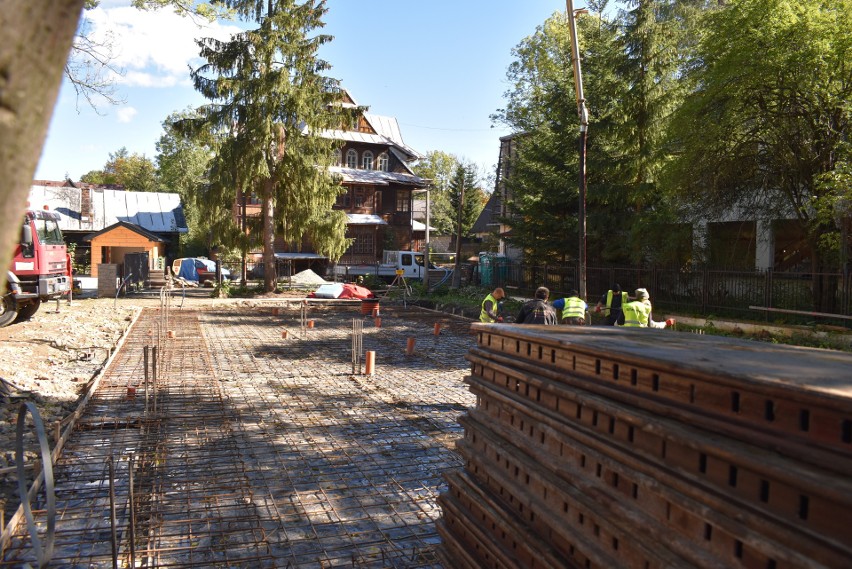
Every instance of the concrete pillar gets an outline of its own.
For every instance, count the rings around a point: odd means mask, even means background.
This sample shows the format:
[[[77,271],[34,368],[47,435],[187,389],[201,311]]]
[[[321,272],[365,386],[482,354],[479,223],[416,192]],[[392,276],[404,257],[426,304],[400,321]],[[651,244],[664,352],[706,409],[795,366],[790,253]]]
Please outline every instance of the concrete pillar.
[[[693,264],[700,265],[704,264],[709,258],[709,248],[708,225],[708,221],[699,221],[694,224],[692,234]]]
[[[755,269],[762,270],[772,269],[774,266],[774,252],[775,238],[771,220],[758,220],[756,223],[756,240],[755,263]]]

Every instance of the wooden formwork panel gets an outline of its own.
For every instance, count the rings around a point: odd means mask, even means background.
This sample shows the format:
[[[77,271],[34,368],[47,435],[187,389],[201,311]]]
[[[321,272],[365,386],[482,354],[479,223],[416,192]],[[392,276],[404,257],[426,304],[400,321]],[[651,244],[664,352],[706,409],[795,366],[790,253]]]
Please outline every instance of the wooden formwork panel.
[[[476,428],[476,435],[465,438],[458,447],[466,461],[465,470],[499,500],[503,508],[525,518],[529,529],[539,535],[548,535],[563,554],[573,551],[587,552],[593,548],[600,551],[613,561],[593,564],[599,567],[650,568],[673,567],[699,567],[726,569],[733,565],[702,548],[697,548],[687,539],[659,523],[634,502],[609,493],[581,475],[573,477],[565,470],[558,476],[518,448],[477,422],[467,419],[465,429]]]
[[[852,355],[818,350],[797,350],[765,344],[649,330],[493,325],[474,324],[478,345],[470,351],[471,375],[466,379],[478,405],[461,419],[466,435],[457,445],[466,462],[464,472],[447,476],[450,488],[440,501],[453,526],[445,528],[448,556],[455,547],[476,567],[495,566],[472,554],[478,545],[504,546],[495,537],[510,519],[515,534],[547,543],[572,567],[677,567],[777,569],[847,567],[852,554]],[[539,556],[514,559],[517,567],[545,566]]]
[[[531,371],[575,386],[689,422],[702,421],[713,430],[852,476],[852,384],[849,380],[852,354],[813,349],[795,349],[774,345],[666,331],[576,327],[515,326],[474,324],[478,342],[471,355]]]
[[[684,478],[662,465],[637,457],[622,445],[616,445],[588,430],[566,428],[549,418],[523,412],[499,396],[482,393],[482,405],[461,419],[465,429],[465,442],[458,446],[468,463],[466,468],[476,476],[492,476],[500,470],[507,470],[518,492],[531,493],[547,503],[562,500],[564,513],[575,507],[562,496],[564,484],[576,487],[582,496],[595,496],[595,504],[589,506],[614,524],[625,523],[624,531],[635,536],[652,531],[646,538],[652,540],[665,539],[674,551],[702,567],[711,566],[704,557],[709,554],[729,567],[841,567],[849,557],[848,545],[838,545],[776,518],[765,516],[717,491],[703,487],[700,481]],[[469,448],[477,449],[477,460],[468,455]]]
[[[473,358],[474,366],[489,371],[484,376],[472,375],[467,380],[478,399],[477,411],[488,416],[490,421],[505,424],[517,433],[512,442],[525,448],[535,445],[545,449],[556,463],[585,461],[586,454],[578,450],[579,443],[598,450],[603,454],[653,476],[676,477],[687,490],[702,490],[695,498],[704,503],[706,495],[721,496],[733,515],[742,516],[751,512],[775,520],[768,528],[782,541],[798,535],[810,544],[801,546],[801,550],[824,555],[832,551],[852,559],[852,482],[848,478],[706,430],[699,425],[688,425],[561,384],[539,376]],[[538,394],[546,390],[551,398],[540,398]]]
[[[493,495],[473,478],[462,472],[452,472],[445,475],[450,490],[440,496],[439,501],[444,513],[444,523],[439,527],[444,545],[450,545],[447,558],[455,560],[453,553],[461,550],[465,551],[460,561],[469,564],[471,556],[478,567],[546,569],[604,567],[611,567],[615,561],[593,547],[585,552],[579,547],[571,546],[564,548],[570,555],[564,556],[556,546],[554,535],[548,535],[546,539],[530,530],[522,519],[500,505]]]

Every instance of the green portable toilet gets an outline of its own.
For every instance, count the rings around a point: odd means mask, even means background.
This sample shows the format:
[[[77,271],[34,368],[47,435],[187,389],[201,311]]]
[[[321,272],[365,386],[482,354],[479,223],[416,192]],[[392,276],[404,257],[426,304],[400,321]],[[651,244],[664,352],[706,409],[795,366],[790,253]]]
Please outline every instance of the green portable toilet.
[[[493,269],[492,260],[493,254],[488,252],[480,252],[479,257],[480,285],[491,287],[493,280]]]

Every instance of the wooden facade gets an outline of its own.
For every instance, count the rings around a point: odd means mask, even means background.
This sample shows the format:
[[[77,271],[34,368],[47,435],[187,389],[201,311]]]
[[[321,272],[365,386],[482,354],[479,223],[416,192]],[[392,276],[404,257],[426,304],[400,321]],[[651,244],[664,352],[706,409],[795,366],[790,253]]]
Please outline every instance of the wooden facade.
[[[355,123],[344,129],[324,131],[323,136],[339,142],[340,146],[329,172],[340,178],[345,192],[339,196],[333,209],[344,211],[348,217],[347,237],[354,241],[339,262],[348,264],[375,263],[381,260],[384,250],[409,250],[423,238],[423,231],[414,232],[412,217],[414,194],[427,188],[427,181],[415,175],[410,165],[421,156],[403,142],[396,119],[364,112]],[[276,252],[302,251],[314,252],[309,241],[291,245],[277,239],[275,245]],[[260,216],[260,201],[248,198],[244,207],[246,218]],[[358,106],[346,91],[341,91],[341,104],[353,107]],[[242,214],[243,206],[235,202],[234,213],[238,221]]]
[[[150,262],[149,268],[163,268],[164,247],[167,240],[130,223],[124,222],[119,222],[96,233],[88,235],[83,239],[91,242],[91,277],[98,277],[98,264],[113,264],[122,265],[124,261],[124,256],[129,253],[148,253]]]

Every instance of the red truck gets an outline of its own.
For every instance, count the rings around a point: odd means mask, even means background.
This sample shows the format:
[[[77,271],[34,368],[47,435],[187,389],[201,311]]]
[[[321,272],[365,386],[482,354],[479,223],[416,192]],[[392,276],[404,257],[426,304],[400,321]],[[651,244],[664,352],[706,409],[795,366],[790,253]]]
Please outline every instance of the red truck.
[[[59,225],[60,218],[59,214],[45,210],[30,210],[25,213],[21,230],[21,239],[15,249],[11,265],[7,274],[7,284],[0,302],[0,327],[29,318],[37,311],[42,302],[59,298],[63,295],[68,294],[72,285],[67,250]]]

